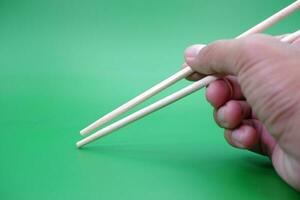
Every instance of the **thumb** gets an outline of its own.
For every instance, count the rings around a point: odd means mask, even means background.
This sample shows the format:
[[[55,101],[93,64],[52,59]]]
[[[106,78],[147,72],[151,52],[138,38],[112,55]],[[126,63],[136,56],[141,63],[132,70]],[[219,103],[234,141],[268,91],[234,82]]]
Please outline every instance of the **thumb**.
[[[197,72],[204,75],[213,74],[229,74],[236,75],[237,71],[234,61],[239,58],[236,54],[238,47],[238,43],[234,40],[220,40],[206,46],[202,45],[193,45],[189,47],[185,50],[185,60],[187,65],[191,67]]]
[[[251,36],[239,39],[225,40],[220,40],[212,43],[203,48],[203,45],[194,45],[190,47],[185,50],[185,57],[186,63],[194,69],[198,73],[207,75],[209,74],[238,75],[240,71],[244,68],[248,68],[259,62],[272,54],[274,56],[275,51],[270,51],[270,49],[276,49],[281,45],[281,42],[274,38],[270,36],[260,34],[256,34]]]

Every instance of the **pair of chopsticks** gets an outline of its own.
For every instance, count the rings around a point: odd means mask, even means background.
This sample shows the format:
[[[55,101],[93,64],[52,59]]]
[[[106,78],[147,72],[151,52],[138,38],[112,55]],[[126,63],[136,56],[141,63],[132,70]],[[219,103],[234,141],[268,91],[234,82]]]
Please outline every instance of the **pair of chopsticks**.
[[[214,76],[206,76],[206,77],[154,103],[112,124],[77,142],[76,145],[79,148],[89,143],[114,131],[149,114],[174,102],[206,86],[210,83],[218,79],[218,77]],[[177,82],[182,79],[190,75],[194,72],[192,68],[188,66],[161,82],[126,103],[109,113],[105,115],[79,132],[84,135],[89,133],[97,128],[129,110],[130,109],[143,102],[159,92],[163,90]],[[300,8],[300,0],[298,0],[293,3],[255,26],[237,37],[235,38],[240,38],[248,36],[252,34],[258,33],[262,32],[276,23],[286,17]],[[295,39],[300,36],[300,30],[281,39],[282,42],[291,42]]]

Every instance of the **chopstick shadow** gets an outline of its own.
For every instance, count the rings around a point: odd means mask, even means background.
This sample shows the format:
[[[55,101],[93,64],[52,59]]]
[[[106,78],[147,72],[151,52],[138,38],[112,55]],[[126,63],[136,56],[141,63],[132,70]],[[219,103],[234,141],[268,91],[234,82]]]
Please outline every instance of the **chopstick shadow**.
[[[187,180],[191,180],[185,184],[191,184],[191,188],[196,179],[203,180],[212,187],[224,187],[233,192],[237,189],[239,190],[248,186],[256,190],[261,192],[261,187],[263,184],[265,195],[272,195],[274,190],[282,191],[284,187],[286,192],[290,192],[291,188],[280,179],[273,168],[271,162],[268,158],[245,151],[237,154],[236,149],[232,149],[232,154],[216,149],[201,148],[201,146],[182,144],[163,145],[143,144],[125,144],[123,145],[112,145],[90,146],[86,148],[80,153],[88,159],[100,159],[104,157],[108,158],[113,162],[118,162],[124,164],[128,163],[133,164],[139,167],[147,166],[147,169],[152,166],[155,168],[159,167],[162,170],[170,170],[186,174]],[[245,185],[241,188],[241,184]]]
[[[89,154],[94,154],[100,156],[108,156],[112,158],[127,160],[138,162],[143,162],[143,164],[162,165],[173,167],[186,167],[195,168],[197,167],[210,169],[211,167],[224,166],[233,166],[243,168],[248,171],[249,170],[253,171],[260,170],[272,170],[273,168],[270,160],[259,155],[255,155],[251,153],[239,154],[238,157],[235,153],[231,155],[219,152],[215,149],[209,149],[198,146],[186,144],[169,144],[165,145],[151,144],[120,144],[118,145],[106,145],[85,147],[83,151]]]

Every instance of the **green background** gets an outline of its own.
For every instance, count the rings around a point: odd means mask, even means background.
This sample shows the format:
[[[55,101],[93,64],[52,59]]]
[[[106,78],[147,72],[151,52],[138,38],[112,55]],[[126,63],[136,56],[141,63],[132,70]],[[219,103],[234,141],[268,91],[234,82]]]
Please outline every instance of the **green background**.
[[[176,200],[199,199],[299,199],[299,195],[277,176],[268,159],[248,152],[231,148],[223,139],[222,130],[213,123],[212,109],[205,100],[204,91],[196,93],[178,102],[79,150],[75,149],[75,142],[80,139],[79,130],[106,113],[177,71],[183,61],[183,50],[188,46],[195,43],[207,43],[220,38],[232,38],[246,30],[293,1],[289,0],[235,0],[219,1],[197,0],[154,0],[150,1],[132,0],[51,0],[47,1],[39,0],[0,0],[0,122],[1,127],[0,140],[0,200],[67,199],[169,199]],[[298,12],[269,30],[268,33],[279,34],[294,31],[299,28],[300,13]],[[144,106],[188,84],[187,80],[180,83],[140,106]]]

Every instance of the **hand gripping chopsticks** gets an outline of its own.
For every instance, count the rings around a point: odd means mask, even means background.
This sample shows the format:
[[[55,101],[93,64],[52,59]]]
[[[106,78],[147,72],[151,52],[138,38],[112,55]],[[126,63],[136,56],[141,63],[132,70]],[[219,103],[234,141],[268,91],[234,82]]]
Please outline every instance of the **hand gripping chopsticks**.
[[[76,145],[80,147],[98,138],[103,136],[128,124],[155,111],[180,99],[198,90],[207,85],[218,78],[214,76],[208,76],[182,89],[177,92],[158,101],[153,104],[142,109],[112,124],[102,129],[80,141]],[[146,91],[136,97],[118,108],[107,114],[90,125],[84,129],[79,133],[86,134],[107,122],[127,111],[135,106],[139,104],[161,91],[182,79],[193,73],[192,67],[187,67],[168,78]],[[272,26],[274,24],[300,8],[300,0],[293,3],[247,31],[237,37],[238,38],[244,37],[252,34],[261,32]],[[290,41],[300,32],[298,31],[284,38],[283,40]]]

